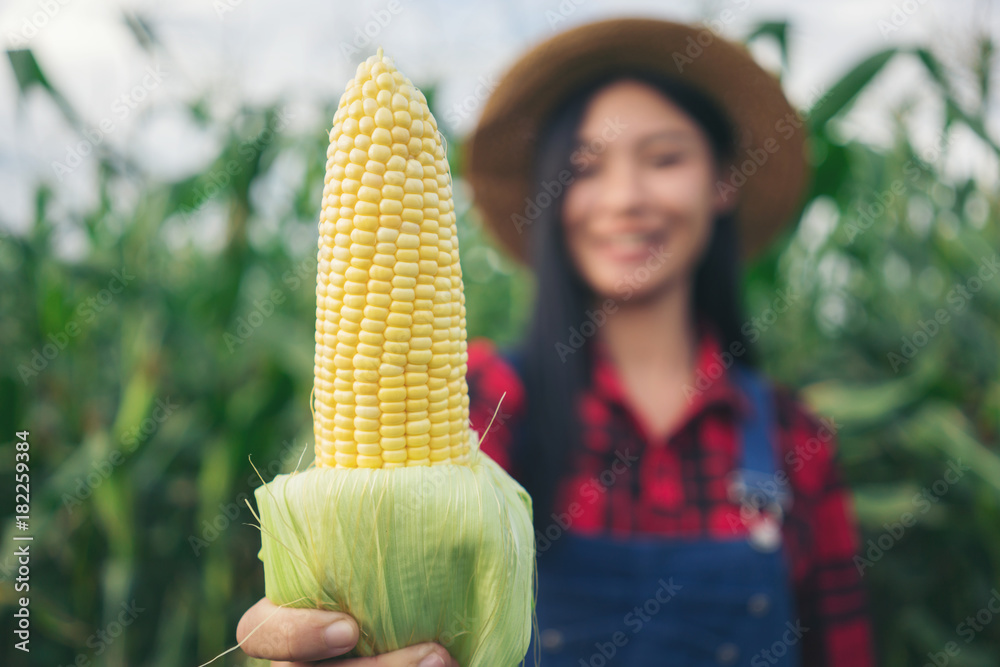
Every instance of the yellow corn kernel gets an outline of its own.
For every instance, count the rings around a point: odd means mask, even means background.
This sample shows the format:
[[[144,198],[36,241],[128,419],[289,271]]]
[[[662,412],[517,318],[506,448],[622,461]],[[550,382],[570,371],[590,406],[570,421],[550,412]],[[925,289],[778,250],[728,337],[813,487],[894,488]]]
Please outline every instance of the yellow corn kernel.
[[[436,123],[423,96],[380,50],[360,66],[338,106],[330,138],[318,253],[314,428],[317,466],[353,468],[425,465],[468,461],[468,401],[465,374],[467,356],[464,299],[450,171]]]

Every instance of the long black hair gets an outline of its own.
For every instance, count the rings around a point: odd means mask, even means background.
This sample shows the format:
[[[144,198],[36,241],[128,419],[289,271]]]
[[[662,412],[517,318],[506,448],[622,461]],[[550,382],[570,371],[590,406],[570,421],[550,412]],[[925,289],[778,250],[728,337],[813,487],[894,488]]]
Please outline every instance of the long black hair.
[[[528,407],[523,435],[515,451],[522,474],[522,483],[533,499],[535,528],[543,532],[550,524],[557,485],[572,460],[571,454],[583,442],[577,399],[590,384],[591,370],[588,338],[573,352],[560,354],[556,344],[566,345],[572,327],[580,328],[588,308],[594,308],[595,294],[579,275],[567,252],[560,216],[562,194],[550,196],[561,174],[574,171],[569,158],[577,143],[577,132],[587,103],[596,92],[616,79],[627,78],[647,82],[671,100],[700,125],[709,139],[718,166],[735,153],[732,127],[728,118],[708,96],[690,85],[647,70],[616,71],[593,81],[568,97],[550,117],[541,134],[534,165],[535,202],[552,202],[542,208],[527,231],[537,290],[533,314],[520,351],[522,381],[525,385]],[[740,327],[743,321],[739,290],[740,264],[739,240],[733,214],[726,213],[716,217],[710,241],[696,269],[693,286],[693,317],[706,319],[717,330],[723,350],[738,342],[744,347],[739,361],[754,365],[755,355]]]

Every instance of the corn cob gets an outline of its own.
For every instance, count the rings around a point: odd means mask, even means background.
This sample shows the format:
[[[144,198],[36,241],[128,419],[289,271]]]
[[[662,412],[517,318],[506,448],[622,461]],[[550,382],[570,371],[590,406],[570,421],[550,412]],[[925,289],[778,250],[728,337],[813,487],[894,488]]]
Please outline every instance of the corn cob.
[[[315,414],[316,464],[331,467],[397,467],[467,461],[469,404],[465,373],[467,360],[464,298],[450,170],[437,126],[424,97],[379,51],[376,56],[360,64],[338,108],[331,133],[320,226],[315,369]]]
[[[359,66],[333,118],[320,222],[313,413],[316,465],[304,471],[280,476],[257,489],[266,595],[277,604],[342,610],[356,617],[362,636],[350,656],[372,656],[428,640],[443,643],[463,667],[511,666],[521,661],[528,647],[533,623],[535,554],[529,495],[479,448],[479,437],[469,424],[465,306],[450,172],[442,140],[424,95],[385,58],[381,50]]]

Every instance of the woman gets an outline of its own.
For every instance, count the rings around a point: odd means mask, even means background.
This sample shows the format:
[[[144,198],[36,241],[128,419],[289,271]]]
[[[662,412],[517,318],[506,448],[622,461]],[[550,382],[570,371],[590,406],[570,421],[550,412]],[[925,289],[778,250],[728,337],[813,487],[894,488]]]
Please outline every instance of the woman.
[[[480,446],[526,487],[534,500],[539,573],[537,647],[544,665],[820,665],[862,667],[873,664],[863,588],[852,560],[857,546],[850,505],[832,460],[834,428],[805,411],[788,389],[767,382],[752,370],[753,354],[738,297],[739,259],[760,249],[797,210],[805,183],[802,124],[772,79],[742,49],[689,26],[654,20],[616,20],[587,25],[554,37],[530,51],[500,80],[469,143],[468,177],[489,226],[513,255],[531,261],[539,283],[534,315],[523,346],[501,355],[485,340],[469,346],[469,379],[473,426],[483,431],[503,393],[502,413]],[[357,639],[357,625],[346,615],[312,610],[277,610],[264,599],[242,619],[240,636],[273,612],[281,622],[262,627],[243,647],[253,655],[286,660],[316,660],[346,653]],[[454,665],[441,647],[427,643],[373,659],[336,662],[343,665]]]

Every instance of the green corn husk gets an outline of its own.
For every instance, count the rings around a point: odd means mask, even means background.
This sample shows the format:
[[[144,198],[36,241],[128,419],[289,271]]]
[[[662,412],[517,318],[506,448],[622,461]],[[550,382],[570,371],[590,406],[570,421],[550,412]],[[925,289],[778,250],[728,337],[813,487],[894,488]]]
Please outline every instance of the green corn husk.
[[[463,667],[516,665],[522,662],[530,641],[534,603],[534,546],[530,495],[477,446],[468,465],[380,469],[313,468],[278,477],[255,491],[262,529],[261,559],[264,563],[266,595],[273,603],[344,611],[357,619],[361,630],[359,644],[349,655],[372,656],[430,640],[443,644]]]

